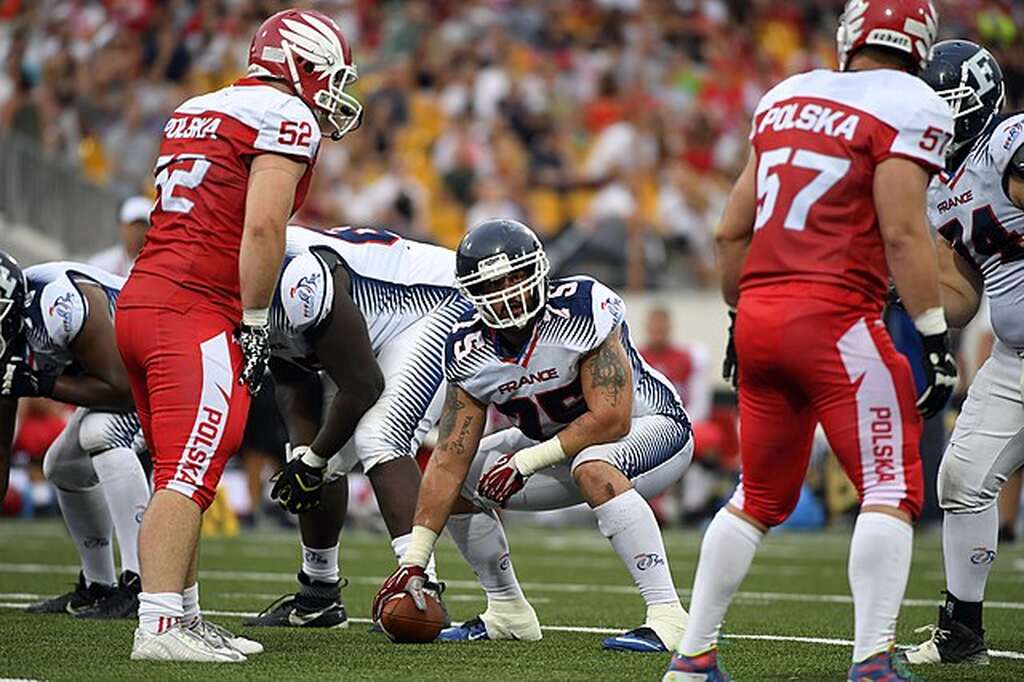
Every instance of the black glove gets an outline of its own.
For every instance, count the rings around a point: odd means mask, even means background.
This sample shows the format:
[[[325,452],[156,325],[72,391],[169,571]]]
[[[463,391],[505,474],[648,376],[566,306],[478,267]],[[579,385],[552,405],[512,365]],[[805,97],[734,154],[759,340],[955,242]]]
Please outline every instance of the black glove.
[[[295,448],[292,452],[295,456],[288,461],[283,469],[272,477],[273,486],[270,499],[277,500],[280,506],[290,513],[300,514],[312,510],[319,506],[321,499],[321,489],[324,484],[324,477],[326,462],[305,446]]]
[[[921,336],[924,351],[922,360],[925,373],[925,388],[917,402],[917,408],[924,418],[928,419],[936,415],[944,408],[957,384],[958,370],[953,356],[949,349],[949,339],[947,331],[939,334]]]
[[[252,326],[242,323],[236,331],[235,338],[241,348],[244,362],[239,378],[239,384],[246,384],[253,397],[259,393],[271,354],[268,325]]]
[[[3,363],[0,373],[0,395],[13,398],[30,397],[50,397],[53,392],[57,377],[35,371],[24,358],[16,356],[10,358]]]
[[[736,320],[736,311],[730,308],[729,312],[730,320],[728,341],[722,367],[722,378],[731,384],[733,388],[738,390],[738,364],[735,347],[734,336],[734,332]]]

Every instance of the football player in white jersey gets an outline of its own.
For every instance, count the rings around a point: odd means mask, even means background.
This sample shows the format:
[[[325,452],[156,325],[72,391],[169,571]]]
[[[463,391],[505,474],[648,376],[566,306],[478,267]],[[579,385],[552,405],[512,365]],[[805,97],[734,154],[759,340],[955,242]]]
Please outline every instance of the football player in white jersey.
[[[939,503],[944,512],[943,537],[946,597],[930,639],[905,654],[909,663],[988,663],[982,620],[982,601],[987,578],[997,554],[998,521],[997,498],[1005,480],[1024,465],[1024,415],[1022,357],[1024,348],[1024,112],[997,118],[1003,99],[1003,77],[998,63],[985,48],[964,40],[951,40],[934,45],[932,62],[922,76],[950,104],[955,116],[955,137],[945,172],[932,182],[928,199],[930,220],[941,236],[938,248],[943,296],[948,324],[962,328],[975,316],[983,293],[987,294],[995,341],[992,353],[972,382],[940,466],[938,486]]]
[[[140,520],[149,498],[148,482],[135,448],[144,447],[125,372],[114,342],[113,310],[124,279],[92,266],[64,261],[32,266],[22,271],[8,255],[0,251],[0,274],[12,290],[7,292],[4,314],[2,383],[0,387],[0,450],[9,457],[18,397],[47,397],[80,406],[45,454],[43,468],[46,478],[55,486],[60,509],[80,557],[82,567],[75,590],[27,607],[30,613],[67,613],[84,618],[128,618],[136,615],[140,585],[137,543]],[[112,539],[115,532],[120,550],[122,571],[119,579],[115,571]]]
[[[690,422],[672,385],[644,361],[631,341],[620,296],[588,276],[549,281],[547,259],[538,239],[528,227],[511,219],[491,219],[473,228],[463,239],[455,256],[458,288],[475,306],[455,324],[446,342],[444,367],[448,385],[439,428],[439,440],[421,485],[411,546],[374,600],[373,615],[378,621],[384,601],[405,591],[422,607],[427,562],[440,531],[447,527],[463,557],[470,563],[487,595],[487,609],[475,619],[441,632],[441,640],[517,639],[531,641],[542,638],[538,619],[517,581],[496,507],[534,511],[565,508],[586,501],[594,511],[599,527],[629,570],[648,609],[643,626],[604,641],[606,649],[647,652],[665,651],[684,631],[687,616],[676,594],[658,524],[646,500],[677,481],[691,460],[692,446]],[[517,425],[482,438],[488,405],[514,420]]]
[[[443,344],[453,323],[472,306],[454,290],[455,254],[449,250],[400,238],[388,232],[366,228],[337,228],[323,232],[292,226],[287,229],[286,257],[270,313],[272,359],[271,367],[292,445],[290,460],[271,493],[288,511],[301,512],[302,560],[299,591],[246,622],[250,625],[309,627],[344,627],[348,621],[339,597],[338,539],[344,520],[348,490],[345,474],[359,464],[372,483],[397,559],[401,560],[409,544],[420,473],[414,457],[421,441],[440,416]],[[427,588],[437,596],[441,592],[431,560]],[[321,409],[324,383],[334,395],[326,412]]]

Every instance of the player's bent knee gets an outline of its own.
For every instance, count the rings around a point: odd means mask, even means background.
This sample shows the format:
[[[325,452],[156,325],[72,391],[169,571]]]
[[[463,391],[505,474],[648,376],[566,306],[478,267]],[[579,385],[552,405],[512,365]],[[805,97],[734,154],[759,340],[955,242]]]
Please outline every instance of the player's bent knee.
[[[632,487],[628,479],[617,469],[609,463],[597,460],[593,460],[581,464],[573,468],[572,474],[585,500],[592,506],[597,506],[606,502]]]
[[[134,449],[137,435],[139,431],[137,419],[133,414],[124,413],[90,412],[81,419],[78,436],[80,448],[87,453],[93,455],[118,447]]]
[[[976,472],[972,472],[969,464],[947,453],[940,466],[937,489],[939,507],[948,513],[976,513],[987,509],[997,502],[998,489],[986,489],[984,483],[978,484]]]
[[[98,479],[89,459],[85,455],[73,456],[60,447],[51,447],[44,457],[42,466],[44,477],[55,486],[64,490],[74,491],[90,488],[98,483]]]

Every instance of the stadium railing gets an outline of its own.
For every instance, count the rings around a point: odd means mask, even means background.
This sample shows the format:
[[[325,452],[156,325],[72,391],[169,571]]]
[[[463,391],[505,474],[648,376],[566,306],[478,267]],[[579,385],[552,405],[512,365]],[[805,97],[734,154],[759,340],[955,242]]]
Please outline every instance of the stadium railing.
[[[6,223],[29,228],[63,244],[65,253],[80,257],[96,252],[117,242],[119,198],[112,192],[88,181],[74,165],[48,156],[34,141],[12,134],[0,135],[0,215]]]

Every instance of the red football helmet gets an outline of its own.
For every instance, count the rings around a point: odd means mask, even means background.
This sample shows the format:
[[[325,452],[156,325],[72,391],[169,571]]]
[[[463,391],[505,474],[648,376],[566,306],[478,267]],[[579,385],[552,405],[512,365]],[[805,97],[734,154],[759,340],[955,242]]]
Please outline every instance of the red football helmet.
[[[250,46],[248,76],[281,80],[291,85],[295,92],[314,112],[323,111],[334,130],[330,132],[331,139],[337,140],[361,124],[362,106],[356,98],[344,92],[344,88],[354,82],[358,77],[348,44],[335,21],[318,11],[290,9],[276,13],[264,21],[254,36]]]
[[[931,0],[847,0],[837,31],[837,44],[840,70],[845,70],[852,55],[859,49],[868,45],[887,48],[905,53],[912,58],[920,70],[926,68],[938,26],[938,15]]]

